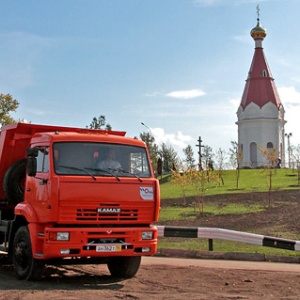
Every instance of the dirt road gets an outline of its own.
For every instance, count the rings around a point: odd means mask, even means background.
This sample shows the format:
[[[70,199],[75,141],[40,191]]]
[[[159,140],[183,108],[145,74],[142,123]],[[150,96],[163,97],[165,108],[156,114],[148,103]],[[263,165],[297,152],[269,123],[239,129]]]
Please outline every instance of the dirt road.
[[[115,280],[111,278],[105,266],[86,265],[82,266],[48,267],[45,278],[38,282],[19,281],[15,279],[12,267],[4,265],[0,266],[0,300],[46,300],[109,299],[161,299],[263,299],[300,299],[300,266],[296,264],[286,264],[259,262],[222,261],[214,260],[210,261],[204,260],[161,258],[153,258],[144,258],[137,276],[129,280]]]

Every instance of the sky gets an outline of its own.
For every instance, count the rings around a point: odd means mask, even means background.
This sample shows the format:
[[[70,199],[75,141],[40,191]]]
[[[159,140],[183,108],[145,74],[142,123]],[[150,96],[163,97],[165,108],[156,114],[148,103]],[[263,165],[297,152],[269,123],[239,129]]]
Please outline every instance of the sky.
[[[291,145],[300,145],[300,136],[298,132],[298,121],[300,114],[300,56],[299,20],[300,0],[106,0],[105,0],[0,0],[1,19],[0,32],[0,93],[12,95],[20,104],[16,113],[12,113],[12,118],[25,120],[32,123],[78,127],[87,127],[94,117],[103,115],[114,130],[126,131],[128,136],[138,136],[145,131],[153,135],[157,144],[165,143],[173,147],[179,156],[183,157],[183,149],[191,144],[196,158],[198,138],[201,137],[203,145],[211,147],[215,153],[220,148],[228,152],[231,147],[231,141],[237,141],[237,111],[253,56],[255,44],[249,33],[257,22],[257,4],[260,8],[260,23],[267,31],[267,36],[263,42],[264,52],[285,110],[285,133],[292,133],[290,140]]]

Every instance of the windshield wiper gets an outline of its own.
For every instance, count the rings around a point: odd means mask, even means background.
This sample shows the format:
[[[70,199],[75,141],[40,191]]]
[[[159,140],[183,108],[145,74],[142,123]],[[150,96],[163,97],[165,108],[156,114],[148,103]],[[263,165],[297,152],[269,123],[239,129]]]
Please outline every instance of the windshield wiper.
[[[119,181],[120,181],[120,178],[113,173],[108,170],[108,169],[92,168],[87,168],[85,169],[91,170],[97,172],[102,172],[107,173],[114,177]],[[114,170],[116,169],[112,169],[110,170]]]
[[[96,177],[91,174],[87,171],[85,169],[76,167],[63,165],[59,165],[58,167],[59,167],[75,170],[82,171],[93,178],[95,181],[96,179]]]
[[[134,173],[132,173],[127,170],[121,169],[117,169],[118,172],[129,174],[135,177],[141,182],[143,182],[143,181],[139,176]]]

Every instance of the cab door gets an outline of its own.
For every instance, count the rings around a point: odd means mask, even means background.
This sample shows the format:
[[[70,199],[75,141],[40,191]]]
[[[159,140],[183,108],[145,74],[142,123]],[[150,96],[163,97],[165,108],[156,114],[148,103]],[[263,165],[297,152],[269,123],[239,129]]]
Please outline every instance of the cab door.
[[[38,149],[38,154],[36,158],[37,162],[37,169],[36,176],[32,177],[27,177],[28,179],[26,190],[26,194],[27,200],[32,203],[36,212],[39,222],[47,222],[49,218],[50,214],[51,207],[50,198],[51,185],[49,167],[49,146],[40,146],[36,148]]]

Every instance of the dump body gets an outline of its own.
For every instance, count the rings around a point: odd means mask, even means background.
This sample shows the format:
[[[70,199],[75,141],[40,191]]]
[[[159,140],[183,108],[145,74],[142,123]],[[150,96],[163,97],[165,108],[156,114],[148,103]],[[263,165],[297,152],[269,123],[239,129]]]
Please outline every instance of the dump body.
[[[18,264],[19,258],[17,254],[24,241],[29,239],[33,263],[50,263],[55,261],[80,263],[86,260],[107,263],[112,274],[117,275],[119,267],[125,270],[121,275],[129,277],[134,275],[139,265],[138,257],[145,255],[153,255],[157,248],[157,229],[150,224],[157,221],[160,206],[159,183],[154,177],[145,143],[140,140],[126,137],[124,132],[59,127],[19,123],[4,127],[0,139],[0,179],[4,184],[4,188],[0,187],[0,244],[14,263],[18,278],[32,279],[35,275]],[[15,164],[25,160],[27,164],[23,179],[19,172],[9,169]],[[9,191],[10,185],[19,187],[21,192]],[[126,266],[132,261],[137,266],[135,271]],[[19,177],[14,185],[11,182],[14,176]],[[113,163],[113,167],[108,167],[108,163]],[[125,262],[121,257],[129,257]],[[22,197],[21,201],[15,199]]]

